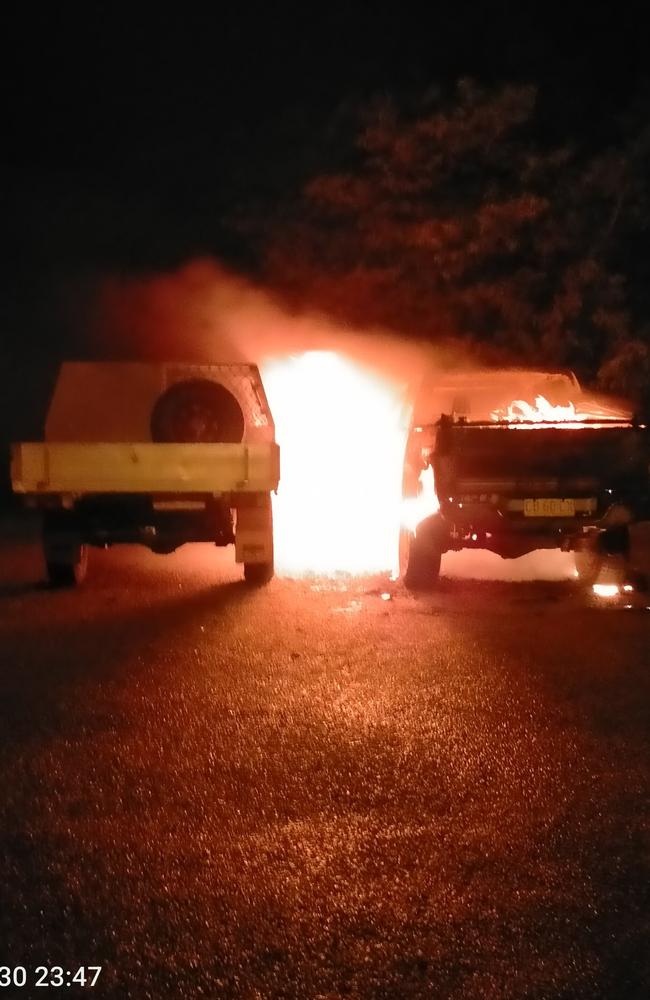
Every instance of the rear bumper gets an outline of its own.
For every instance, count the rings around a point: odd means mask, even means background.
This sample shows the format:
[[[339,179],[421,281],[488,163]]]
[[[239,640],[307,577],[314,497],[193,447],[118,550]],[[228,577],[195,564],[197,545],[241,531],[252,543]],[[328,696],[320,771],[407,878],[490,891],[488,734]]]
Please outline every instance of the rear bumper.
[[[569,550],[581,547],[581,540],[590,535],[626,527],[636,520],[630,506],[623,503],[613,503],[599,510],[587,511],[575,517],[543,517],[525,516],[522,510],[501,509],[484,504],[473,504],[453,505],[446,503],[441,506],[440,516],[445,527],[447,549],[478,548],[490,549],[505,557],[516,557],[532,550],[546,548],[558,548]]]
[[[46,535],[61,535],[72,534],[88,544],[101,547],[117,544],[142,544],[155,551],[168,552],[187,542],[213,542],[220,546],[234,542],[233,524],[230,508],[218,498],[206,497],[201,501],[178,501],[173,505],[160,507],[151,497],[131,495],[86,498],[74,504],[72,508],[45,508],[43,515],[43,523]]]

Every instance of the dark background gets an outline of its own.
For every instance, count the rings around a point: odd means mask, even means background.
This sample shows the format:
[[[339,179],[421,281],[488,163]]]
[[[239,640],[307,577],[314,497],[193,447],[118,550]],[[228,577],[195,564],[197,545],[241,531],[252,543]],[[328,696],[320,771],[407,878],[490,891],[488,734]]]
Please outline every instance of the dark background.
[[[538,85],[537,139],[551,143],[567,139],[595,150],[616,142],[621,112],[641,104],[648,92],[646,39],[639,6],[541,5],[460,3],[430,6],[425,17],[414,6],[396,5],[380,12],[369,6],[215,6],[208,15],[190,7],[145,15],[114,6],[87,5],[82,16],[52,7],[41,11],[28,6],[5,16],[3,70],[5,77],[2,170],[6,253],[1,288],[3,393],[0,402],[0,442],[39,435],[47,396],[59,359],[88,353],[83,331],[73,320],[99,273],[138,274],[173,268],[197,255],[211,255],[242,271],[255,272],[256,262],[252,248],[223,221],[237,206],[262,213],[337,155],[328,143],[327,122],[340,104],[380,93],[412,93],[434,85],[449,88],[459,77],[470,76],[485,84],[520,80]]]

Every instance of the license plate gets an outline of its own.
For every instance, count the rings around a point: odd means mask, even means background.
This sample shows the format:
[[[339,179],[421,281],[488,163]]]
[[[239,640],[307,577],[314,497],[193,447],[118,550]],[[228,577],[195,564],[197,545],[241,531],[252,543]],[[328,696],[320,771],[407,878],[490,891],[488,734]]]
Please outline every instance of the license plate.
[[[570,499],[542,498],[524,499],[524,515],[531,517],[571,517],[575,515],[575,501]]]
[[[168,501],[160,500],[154,500],[153,505],[154,509],[158,511],[176,511],[205,510],[205,501],[179,500],[172,500]]]

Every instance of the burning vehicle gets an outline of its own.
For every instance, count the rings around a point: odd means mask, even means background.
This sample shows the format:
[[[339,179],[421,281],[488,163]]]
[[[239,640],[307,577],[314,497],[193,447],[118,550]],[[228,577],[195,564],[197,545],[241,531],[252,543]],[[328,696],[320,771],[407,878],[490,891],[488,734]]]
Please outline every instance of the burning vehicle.
[[[537,549],[554,548],[575,552],[576,573],[582,582],[593,585],[606,558],[616,556],[627,566],[630,558],[630,523],[648,516],[649,502],[647,430],[621,402],[584,392],[572,372],[501,371],[456,373],[423,383],[416,402],[406,448],[403,487],[404,503],[400,542],[400,571],[408,588],[426,590],[436,585],[444,551],[468,548],[488,549],[505,558],[515,558]]]
[[[186,542],[212,542],[219,547],[234,543],[236,562],[243,563],[245,580],[260,585],[272,578],[274,567],[271,493],[279,484],[279,452],[271,413],[257,367],[251,364],[183,364],[169,363],[69,362],[62,365],[47,415],[44,441],[13,444],[11,472],[13,490],[42,512],[44,554],[48,577],[52,585],[73,585],[85,578],[89,546],[105,547],[118,543],[141,543],[157,553],[169,553]]]

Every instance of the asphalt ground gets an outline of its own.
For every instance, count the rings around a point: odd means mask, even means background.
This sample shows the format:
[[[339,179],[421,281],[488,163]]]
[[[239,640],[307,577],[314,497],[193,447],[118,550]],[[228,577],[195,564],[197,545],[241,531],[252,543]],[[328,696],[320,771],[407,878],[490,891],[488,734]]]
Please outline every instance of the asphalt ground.
[[[30,536],[13,534],[5,527],[0,554],[0,760],[3,793],[0,832],[0,965],[26,967],[26,986],[0,988],[0,997],[91,996],[111,998],[364,998],[608,998],[649,998],[650,989],[650,594],[599,602],[570,581],[518,583],[443,577],[435,594],[417,598],[386,578],[276,580],[260,591],[245,588],[230,553],[195,545],[163,558],[132,547],[92,553],[89,579],[77,593],[44,588],[40,553]],[[62,966],[64,982],[81,966],[102,966],[96,986],[35,987],[36,966]]]

